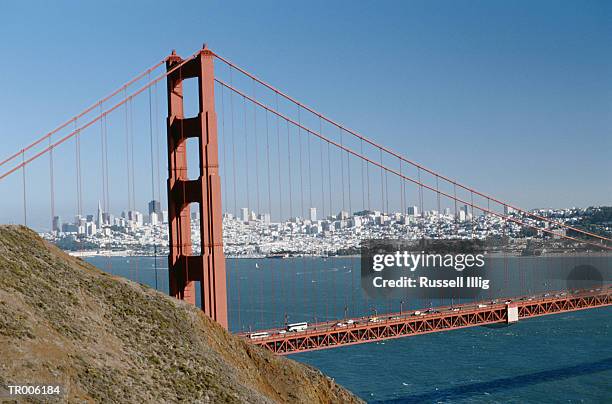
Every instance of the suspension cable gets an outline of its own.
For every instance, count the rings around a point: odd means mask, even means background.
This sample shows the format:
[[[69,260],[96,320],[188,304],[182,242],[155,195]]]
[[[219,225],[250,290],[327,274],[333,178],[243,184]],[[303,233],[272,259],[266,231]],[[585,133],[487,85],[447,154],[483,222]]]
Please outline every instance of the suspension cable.
[[[148,88],[163,79],[170,74],[195,57],[196,53],[178,64],[171,69],[161,74],[151,81],[121,100],[101,114],[93,118],[85,124],[79,127],[32,156],[24,160],[19,164],[0,175],[0,180],[1,180],[35,160],[41,156],[47,153],[53,148],[55,148],[61,144],[74,137],[81,131],[91,126],[104,117],[108,115],[123,105],[143,92]],[[23,154],[21,150],[17,155]],[[77,122],[74,119],[69,122]],[[25,153],[25,147],[23,150]]]
[[[32,143],[27,146],[18,152],[10,156],[1,162],[0,163],[0,167],[18,156],[39,144],[46,139],[49,138],[59,131],[95,109],[127,88],[142,78],[149,73],[155,70],[165,62],[165,59],[164,59],[138,75],[105,97],[101,99],[70,119]]]
[[[247,95],[219,79],[214,79],[220,84],[235,92],[243,97],[278,116],[287,122],[287,125],[291,124],[321,139],[325,140],[336,147],[340,148],[357,157],[368,161],[369,163],[411,182],[421,187],[429,190],[435,192],[435,188],[410,177],[404,175],[400,176],[399,172],[394,169],[388,168],[379,163],[326,137],[300,124],[291,118],[253,99]],[[520,225],[536,229],[559,237],[578,242],[583,242],[601,248],[612,250],[612,248],[605,245],[579,239],[574,237],[556,233],[547,229],[541,229],[533,225],[521,221],[513,217],[490,210],[486,208],[475,205],[474,206],[483,211],[499,217],[516,223]],[[464,200],[439,190],[440,195],[470,206],[470,202]]]
[[[607,241],[612,241],[612,239],[593,233],[582,230],[528,211],[493,197],[436,172],[397,153],[377,143],[355,131],[331,119],[310,107],[307,106],[273,86],[267,83],[218,54],[212,53],[215,57],[255,81],[305,110],[333,125],[377,148],[397,158],[426,172],[467,191],[470,191],[479,196],[487,198],[500,205],[537,219],[561,226],[592,237]]]

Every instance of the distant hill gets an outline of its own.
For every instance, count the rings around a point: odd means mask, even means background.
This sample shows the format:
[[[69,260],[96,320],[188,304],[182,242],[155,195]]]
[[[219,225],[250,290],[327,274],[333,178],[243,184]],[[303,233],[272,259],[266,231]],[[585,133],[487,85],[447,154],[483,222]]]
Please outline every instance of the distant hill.
[[[38,237],[33,231],[21,226],[0,226],[0,385],[16,383],[61,384],[67,389],[63,400],[73,402],[186,402],[193,403],[244,402],[253,403],[286,402],[308,403],[357,402],[361,401],[315,369],[285,358],[277,357],[230,334],[207,318],[196,308],[147,287],[105,273],[77,258],[71,257]]]

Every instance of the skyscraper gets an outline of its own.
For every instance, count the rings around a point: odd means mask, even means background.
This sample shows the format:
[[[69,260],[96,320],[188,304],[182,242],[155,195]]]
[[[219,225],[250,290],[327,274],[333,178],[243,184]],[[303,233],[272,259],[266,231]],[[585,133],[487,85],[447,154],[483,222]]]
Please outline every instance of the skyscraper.
[[[310,210],[310,220],[311,222],[315,222],[317,219],[317,212],[316,207],[311,207]]]
[[[98,202],[97,219],[97,223],[96,223],[98,228],[102,228],[102,226],[104,222],[102,207],[101,206],[100,201]]]
[[[52,222],[52,231],[56,231],[59,232],[62,230],[61,227],[61,217],[59,216],[54,216]]]
[[[151,200],[148,204],[148,210],[149,216],[154,212],[160,217],[162,213],[161,210],[161,206],[160,202],[155,200]]]
[[[157,226],[159,221],[158,214],[155,212],[151,212],[150,215],[150,224],[154,226]]]

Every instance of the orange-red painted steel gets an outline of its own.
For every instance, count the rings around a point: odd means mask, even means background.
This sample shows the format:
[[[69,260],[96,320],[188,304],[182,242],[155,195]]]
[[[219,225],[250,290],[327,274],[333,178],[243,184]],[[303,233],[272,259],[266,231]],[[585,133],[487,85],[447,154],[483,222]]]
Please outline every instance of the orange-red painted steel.
[[[349,325],[345,320],[340,327],[335,323],[320,323],[309,325],[308,331],[279,334],[277,330],[268,330],[269,337],[249,339],[253,344],[262,346],[279,355],[325,349],[423,334],[497,323],[504,323],[508,321],[507,313],[508,307],[505,303],[491,304],[481,307],[476,302],[468,305],[455,306],[456,311],[449,310],[423,315],[415,315],[395,313],[385,315],[383,320],[372,321],[368,318],[353,319],[354,323]],[[608,287],[595,291],[551,296],[529,300],[529,298],[513,299],[509,305],[518,308],[518,315],[520,319],[600,307],[612,305],[612,288]]]
[[[218,165],[217,121],[214,104],[214,74],[212,53],[205,46],[200,53],[167,76],[168,104],[167,135],[169,171],[168,184],[169,239],[170,243],[169,266],[169,282],[171,295],[195,304],[196,282],[200,282],[200,292],[203,311],[224,327],[228,327],[225,259],[223,251],[222,228],[221,192]],[[185,78],[198,78],[199,112],[197,116],[189,118],[184,116],[182,83]],[[187,138],[197,138],[199,146],[199,177],[193,180],[188,179],[186,142]],[[192,249],[190,207],[191,203],[199,203],[201,255],[193,255]],[[174,53],[167,60],[167,67],[169,71],[184,61]]]

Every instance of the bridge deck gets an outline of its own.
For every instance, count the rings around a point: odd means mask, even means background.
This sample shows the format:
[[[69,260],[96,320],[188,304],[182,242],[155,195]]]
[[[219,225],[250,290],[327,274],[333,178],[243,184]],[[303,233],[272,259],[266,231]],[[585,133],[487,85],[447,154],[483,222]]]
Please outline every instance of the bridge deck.
[[[310,324],[307,330],[299,332],[284,332],[279,329],[259,331],[269,335],[253,339],[249,334],[241,334],[254,344],[263,346],[275,353],[282,355],[300,352],[332,348],[349,345],[371,342],[416,335],[498,323],[507,323],[509,307],[516,307],[518,312],[518,320],[545,315],[567,312],[612,305],[612,284],[601,288],[573,293],[555,292],[539,297],[522,297],[518,299],[503,299],[498,303],[480,302],[438,308],[428,313],[415,314],[415,312],[385,314],[384,316],[356,318],[351,321],[339,321]]]

